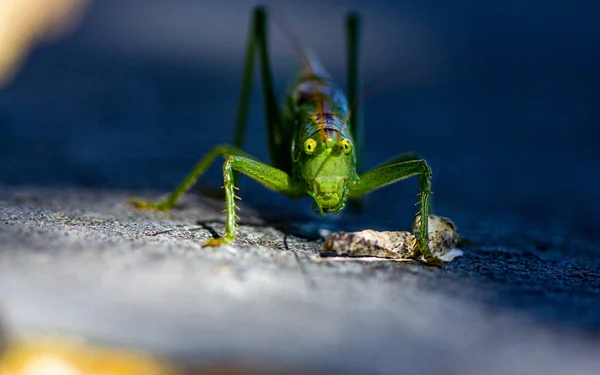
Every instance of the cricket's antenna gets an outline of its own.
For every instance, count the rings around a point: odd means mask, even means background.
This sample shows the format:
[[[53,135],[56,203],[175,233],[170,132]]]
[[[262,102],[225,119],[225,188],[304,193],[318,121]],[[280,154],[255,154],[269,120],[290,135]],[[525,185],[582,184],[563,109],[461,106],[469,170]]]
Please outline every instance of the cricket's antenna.
[[[362,86],[362,90],[358,91],[354,100],[350,105],[350,110],[352,111],[358,106],[362,104],[366,99],[371,97],[380,89],[391,84],[395,86],[409,87],[412,85],[418,85],[427,82],[432,76],[425,71],[425,67],[407,66],[405,67],[392,67],[379,74],[374,78],[370,79],[368,83]],[[395,78],[401,75],[401,79]]]
[[[330,77],[329,75],[313,51],[305,47],[301,42],[299,37],[285,13],[280,6],[276,6],[272,0],[269,4],[270,9],[272,9],[274,23],[279,27],[292,46],[293,49],[300,59],[302,63],[304,76],[314,76],[324,78]]]

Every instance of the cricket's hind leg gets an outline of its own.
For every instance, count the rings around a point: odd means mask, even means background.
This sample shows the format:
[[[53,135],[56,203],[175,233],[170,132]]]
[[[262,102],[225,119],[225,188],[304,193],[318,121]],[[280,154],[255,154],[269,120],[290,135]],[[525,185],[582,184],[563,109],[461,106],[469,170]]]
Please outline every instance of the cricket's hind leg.
[[[350,115],[349,124],[354,146],[356,157],[356,167],[357,173],[362,173],[362,160],[361,156],[363,135],[362,120],[361,122],[358,99],[358,92],[360,83],[359,78],[359,52],[360,30],[360,18],[357,13],[351,12],[346,16],[347,54],[347,94],[350,107]],[[353,212],[363,212],[365,204],[363,196],[350,201],[350,206]]]
[[[165,200],[159,201],[150,201],[139,198],[133,198],[129,200],[136,208],[140,209],[164,211],[172,209],[180,198],[184,194],[191,188],[210,166],[217,157],[221,156],[225,157],[230,156],[242,156],[246,158],[255,160],[253,157],[234,147],[227,145],[220,145],[212,149],[209,153],[199,160],[193,168],[185,177],[182,181],[170,194]]]
[[[250,35],[246,53],[241,94],[236,118],[233,145],[242,149],[247,131],[247,117],[252,88],[255,62],[257,52],[260,65],[260,74],[263,91],[265,114],[267,125],[268,144],[270,160],[273,166],[286,171],[290,171],[289,158],[289,143],[291,136],[283,126],[281,113],[277,102],[274,88],[272,70],[269,55],[267,13],[265,7],[259,6],[254,9],[250,31]]]
[[[130,200],[138,209],[151,209],[163,211],[171,209],[180,197],[191,188],[217,156],[227,154],[244,156],[254,159],[241,151],[246,134],[248,109],[251,96],[255,63],[257,48],[260,52],[262,80],[266,108],[269,139],[269,148],[272,162],[278,167],[276,161],[282,158],[276,157],[280,154],[281,146],[277,143],[280,119],[280,115],[278,110],[273,87],[271,71],[267,50],[266,10],[262,7],[257,7],[253,13],[246,53],[240,99],[237,111],[233,141],[233,146],[217,146],[211,152],[198,162],[192,170],[166,200],[155,202],[134,198]]]
[[[273,83],[272,73],[268,54],[267,31],[267,16],[265,7],[256,7],[253,12],[246,52],[240,98],[237,111],[233,141],[233,145],[238,148],[242,149],[247,131],[247,118],[249,105],[251,97],[256,56],[257,49],[261,63],[261,73],[267,123],[269,134],[272,134],[274,129],[278,123],[280,115],[278,109]],[[268,147],[273,147],[271,139]]]
[[[346,16],[347,52],[347,94],[350,107],[350,117],[349,121],[350,129],[354,144],[354,148],[357,158],[357,163],[360,163],[362,159],[360,154],[362,149],[363,131],[358,102],[358,92],[360,83],[359,76],[359,52],[360,30],[360,18],[357,13],[351,12]],[[362,172],[360,164],[357,166],[358,173]]]

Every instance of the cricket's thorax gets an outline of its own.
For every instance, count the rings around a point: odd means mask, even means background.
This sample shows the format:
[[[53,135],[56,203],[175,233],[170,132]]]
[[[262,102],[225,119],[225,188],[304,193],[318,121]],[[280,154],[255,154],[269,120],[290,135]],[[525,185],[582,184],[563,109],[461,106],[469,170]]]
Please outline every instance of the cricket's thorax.
[[[342,91],[335,87],[330,81],[317,78],[306,78],[300,81],[292,95],[292,99],[295,109],[297,131],[293,146],[295,159],[299,168],[296,172],[306,183],[307,192],[316,201],[312,210],[321,215],[327,212],[339,212],[344,208],[348,194],[348,183],[356,178],[355,161],[355,155],[348,125],[349,111],[347,101]]]
[[[328,80],[317,78],[309,78],[301,80],[295,89],[292,95],[292,99],[296,108],[297,124],[300,128],[298,132],[298,138],[303,139],[311,137],[317,132],[321,133],[323,140],[328,136],[342,135],[345,138],[349,138],[348,120],[350,114],[346,98],[342,91],[336,87]]]

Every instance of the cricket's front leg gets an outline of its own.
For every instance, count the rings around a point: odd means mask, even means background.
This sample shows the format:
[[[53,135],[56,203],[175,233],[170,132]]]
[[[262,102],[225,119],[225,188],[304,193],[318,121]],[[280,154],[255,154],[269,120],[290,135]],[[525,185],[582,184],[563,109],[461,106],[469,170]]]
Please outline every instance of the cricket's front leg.
[[[211,246],[212,247],[230,243],[235,239],[236,218],[238,217],[235,211],[238,207],[235,203],[235,199],[241,199],[235,194],[234,175],[233,171],[237,171],[250,177],[270,189],[292,197],[302,194],[302,187],[293,184],[290,177],[287,173],[258,161],[240,156],[228,156],[223,166],[223,176],[226,201],[226,223],[225,234],[222,238],[206,240],[202,247]]]
[[[235,219],[239,219],[235,211],[240,208],[235,203],[235,199],[241,199],[235,193],[235,189],[239,189],[234,184],[234,174],[232,168],[233,157],[228,157],[223,165],[223,176],[225,193],[226,231],[224,237],[209,239],[203,243],[202,247],[207,247],[209,246],[214,247],[230,243],[235,239],[235,228],[236,224]]]
[[[419,199],[420,208],[418,214],[423,218],[428,218],[430,211],[431,179],[432,175],[431,170],[425,160],[413,160],[396,163],[387,163],[360,176],[359,180],[350,185],[350,198],[359,197],[371,191],[401,180],[414,176],[420,176],[420,188]],[[423,256],[428,264],[443,265],[442,261],[432,255],[428,246],[428,220],[420,220],[420,224],[417,233],[417,247],[415,257]]]

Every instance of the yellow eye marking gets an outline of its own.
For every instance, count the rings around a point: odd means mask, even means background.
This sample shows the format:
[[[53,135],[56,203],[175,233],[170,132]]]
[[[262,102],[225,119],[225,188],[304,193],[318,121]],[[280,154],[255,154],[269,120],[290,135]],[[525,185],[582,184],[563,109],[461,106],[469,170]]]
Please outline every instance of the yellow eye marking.
[[[341,144],[341,148],[344,154],[349,155],[352,150],[352,144],[348,139],[344,139],[339,143]]]
[[[316,150],[317,146],[317,142],[313,139],[312,138],[305,141],[304,145],[304,149],[305,153],[309,155],[311,154]]]

